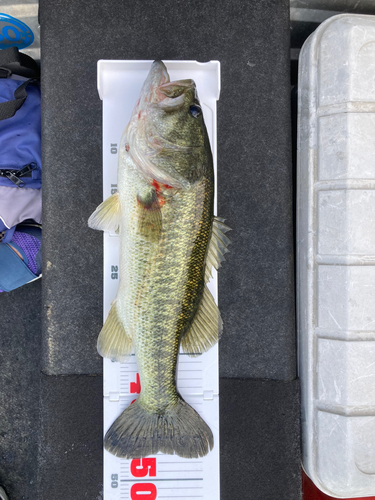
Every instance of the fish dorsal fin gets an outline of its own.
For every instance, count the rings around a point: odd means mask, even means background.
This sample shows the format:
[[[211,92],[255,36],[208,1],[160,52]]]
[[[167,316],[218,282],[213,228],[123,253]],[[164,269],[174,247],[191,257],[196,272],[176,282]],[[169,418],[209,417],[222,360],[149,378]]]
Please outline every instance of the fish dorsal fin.
[[[226,260],[224,257],[225,253],[229,252],[228,247],[231,242],[229,238],[224,234],[232,229],[224,223],[225,219],[214,217],[212,229],[212,233],[211,238],[209,245],[206,259],[205,282],[207,283],[212,276],[211,270],[213,266],[217,270],[221,267],[221,263]]]
[[[98,337],[97,346],[98,353],[103,357],[111,359],[113,361],[124,362],[130,354],[132,350],[132,340],[125,330],[123,325],[120,320],[117,311],[116,302],[114,302],[111,308],[108,316]]]
[[[196,356],[207,351],[218,342],[221,334],[223,325],[219,310],[212,295],[206,286],[205,286],[200,304],[198,308],[193,321],[189,329],[181,340],[181,345],[184,352],[192,356]]]
[[[120,223],[121,209],[119,197],[119,193],[116,192],[100,204],[90,217],[88,221],[88,225],[93,229],[96,229],[106,231],[116,231],[118,228]]]

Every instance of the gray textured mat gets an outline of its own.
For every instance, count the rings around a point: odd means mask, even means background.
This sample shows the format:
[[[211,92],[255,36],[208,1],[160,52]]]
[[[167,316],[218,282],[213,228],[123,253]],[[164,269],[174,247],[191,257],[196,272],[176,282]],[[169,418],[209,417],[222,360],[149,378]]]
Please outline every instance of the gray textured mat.
[[[46,310],[43,337],[43,367],[50,374],[101,373],[101,361],[95,353],[95,341],[102,319],[102,241],[100,235],[87,228],[86,220],[101,199],[101,105],[96,88],[96,63],[98,59],[218,59],[222,65],[222,92],[218,107],[218,189],[219,213],[233,228],[231,254],[220,273],[219,296],[225,327],[221,348],[220,367],[222,376],[267,378],[289,380],[295,378],[295,344],[292,233],[289,84],[289,14],[288,1],[263,0],[254,2],[216,0],[184,2],[165,1],[161,10],[159,3],[138,0],[124,3],[113,0],[83,4],[77,0],[66,2],[41,0],[40,6],[42,57],[44,200],[45,263],[44,280]]]
[[[301,500],[301,488],[299,422],[299,380],[287,383],[268,381],[226,379],[220,378],[220,394],[221,500]]]
[[[102,500],[102,426],[103,380],[101,376],[43,376],[41,380],[41,417],[40,444],[38,468],[38,500]]]
[[[38,443],[39,435],[39,388],[41,329],[41,279],[9,293],[0,293],[1,332],[0,337],[0,485],[4,486],[11,500],[36,500]]]

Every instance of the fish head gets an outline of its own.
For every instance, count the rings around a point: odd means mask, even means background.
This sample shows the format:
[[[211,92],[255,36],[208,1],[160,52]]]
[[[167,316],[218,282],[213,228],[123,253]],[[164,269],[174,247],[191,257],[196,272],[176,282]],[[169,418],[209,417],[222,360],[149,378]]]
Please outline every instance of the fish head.
[[[204,176],[213,175],[212,156],[207,132],[194,80],[182,80],[171,82],[166,68],[163,62],[155,60],[143,86],[130,120],[126,130],[127,150],[138,168],[151,182],[156,181],[171,187],[180,188],[187,187]]]

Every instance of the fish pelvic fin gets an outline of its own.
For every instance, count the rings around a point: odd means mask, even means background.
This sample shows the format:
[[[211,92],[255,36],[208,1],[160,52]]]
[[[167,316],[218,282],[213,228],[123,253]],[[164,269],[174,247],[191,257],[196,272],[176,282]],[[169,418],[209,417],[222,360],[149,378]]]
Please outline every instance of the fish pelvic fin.
[[[181,345],[183,351],[193,357],[197,356],[207,351],[217,343],[221,335],[223,327],[223,324],[218,306],[216,304],[212,295],[205,285],[202,298],[192,323],[190,327],[182,338]]]
[[[88,221],[89,228],[100,230],[107,231],[117,231],[120,224],[121,208],[120,203],[119,194],[120,193],[116,192],[100,204],[90,217]]]
[[[224,223],[225,219],[214,217],[212,228],[211,240],[209,244],[208,249],[206,260],[205,277],[206,284],[212,276],[212,266],[217,270],[221,267],[222,262],[225,261],[225,253],[229,252],[228,247],[231,243],[230,239],[224,234],[232,229]]]
[[[104,448],[115,456],[128,459],[141,458],[160,452],[171,455],[175,454],[184,458],[196,458],[205,456],[213,447],[214,441],[211,429],[195,410],[179,396],[176,404],[160,413],[151,413],[146,410],[139,399],[125,409],[112,425],[106,434],[104,441]]]
[[[98,338],[97,345],[98,353],[103,357],[111,359],[113,361],[124,362],[130,354],[132,350],[132,340],[126,332],[122,323],[119,318],[116,305],[116,301],[112,305],[111,309]]]

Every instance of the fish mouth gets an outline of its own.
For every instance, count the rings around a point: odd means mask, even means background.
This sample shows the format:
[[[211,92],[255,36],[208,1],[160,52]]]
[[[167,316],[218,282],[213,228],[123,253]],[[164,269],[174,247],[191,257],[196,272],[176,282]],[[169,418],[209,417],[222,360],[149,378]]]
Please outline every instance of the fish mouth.
[[[158,89],[160,93],[169,98],[178,97],[184,92],[188,89],[195,88],[195,84],[193,80],[189,79],[181,80],[177,81],[169,82],[159,85]]]
[[[171,81],[165,64],[159,60],[155,60],[152,64],[148,75],[143,85],[138,103],[136,107],[139,109],[145,108],[151,104],[160,104],[162,107],[165,100],[165,105],[170,108],[171,99],[176,99],[176,103],[179,102],[177,98],[181,97],[187,90],[191,88],[195,89],[195,84],[193,80],[187,80]]]
[[[133,113],[146,108],[151,104],[157,104],[160,100],[160,96],[158,92],[159,87],[169,83],[170,79],[167,69],[165,65],[162,61],[154,61],[152,64],[149,72],[146,79],[143,84],[138,101],[137,102]]]
[[[196,91],[195,82],[192,80],[178,80],[180,81],[168,82],[159,86],[157,90],[157,94],[159,98],[158,106],[166,110],[169,109],[174,109],[179,107],[183,105],[185,100],[185,94],[188,90],[192,89],[196,96]]]
[[[153,61],[151,68],[142,88],[141,93],[143,95],[150,95],[154,96],[156,90],[161,86],[170,83],[170,78],[167,69],[165,65],[162,61]]]

